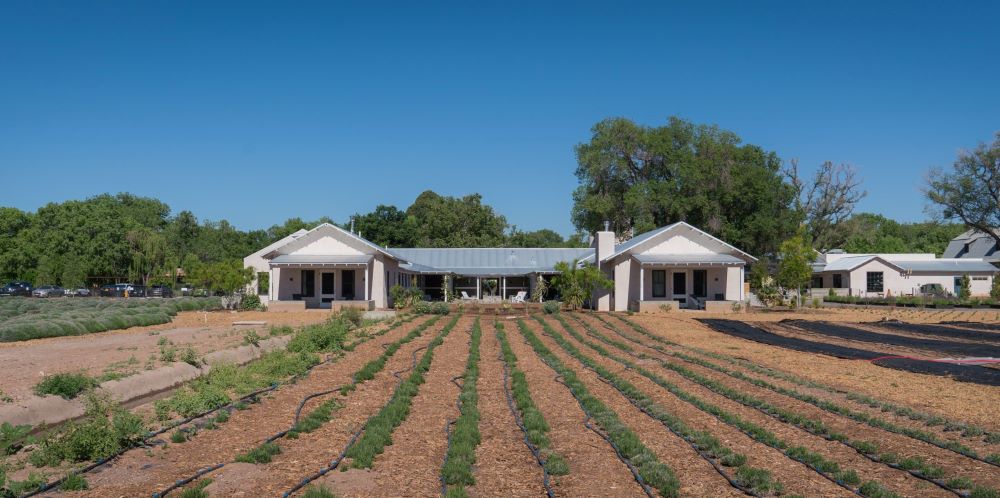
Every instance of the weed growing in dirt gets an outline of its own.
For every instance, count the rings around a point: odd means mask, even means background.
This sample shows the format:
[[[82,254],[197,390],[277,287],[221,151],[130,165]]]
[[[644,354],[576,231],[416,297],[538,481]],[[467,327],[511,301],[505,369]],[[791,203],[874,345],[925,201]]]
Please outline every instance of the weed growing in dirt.
[[[964,476],[960,476],[949,479],[946,483],[949,487],[957,489],[969,489],[973,487],[973,481],[968,477]]]
[[[302,494],[303,498],[336,498],[336,495],[332,492],[325,486],[309,486],[303,495]]]
[[[655,454],[640,441],[637,435],[621,422],[616,413],[597,398],[591,395],[583,383],[577,377],[574,371],[563,364],[525,324],[522,319],[517,321],[521,333],[541,359],[562,377],[562,381],[569,389],[584,410],[604,429],[608,437],[619,449],[624,458],[630,461],[638,470],[639,475],[649,484],[658,490],[663,497],[674,497],[678,495],[680,483],[671,469],[665,464],[659,461]]]
[[[204,489],[214,481],[211,479],[207,478],[199,481],[195,486],[185,489],[180,496],[182,498],[208,498],[210,494]]]
[[[76,473],[69,473],[60,485],[58,489],[65,491],[75,491],[88,489],[88,483],[84,477]]]
[[[39,448],[31,453],[30,462],[37,467],[54,466],[65,460],[78,462],[110,457],[122,449],[130,447],[140,441],[147,431],[142,419],[113,402],[108,395],[89,394],[86,403],[85,417],[80,421],[68,423],[41,441]]]
[[[1000,492],[995,491],[997,490],[981,487],[977,487],[972,489],[971,493],[969,494],[969,498],[1000,498]]]
[[[244,339],[244,345],[251,345],[255,347],[259,347],[261,339],[261,337],[257,334],[256,330],[250,330],[245,333]]]
[[[447,495],[455,494],[465,496],[464,487],[475,484],[473,470],[476,460],[475,451],[481,440],[479,429],[479,419],[477,382],[479,377],[480,342],[482,333],[479,318],[476,318],[471,330],[470,349],[463,379],[462,389],[459,396],[460,414],[452,430],[445,463],[442,468],[441,473],[448,488]]]
[[[260,445],[246,453],[238,455],[235,460],[238,462],[259,464],[271,462],[273,456],[281,453],[280,447],[275,442],[271,442]]]
[[[764,469],[755,468],[747,466],[743,466],[738,468],[734,479],[741,485],[757,493],[763,494],[772,491],[776,494],[780,494],[783,489],[782,485],[774,481],[770,472]]]
[[[82,373],[61,373],[45,376],[39,383],[34,386],[34,393],[40,396],[49,395],[56,395],[67,399],[71,399],[75,398],[84,392],[97,386],[98,382],[93,378],[81,372]]]
[[[298,433],[308,433],[317,429],[330,420],[334,410],[341,406],[334,400],[328,400],[320,405],[305,417],[299,420],[289,432],[289,437],[295,438]]]
[[[896,494],[875,481],[867,481],[858,490],[861,495],[867,498],[901,498]]]
[[[188,441],[188,433],[182,430],[176,430],[171,434],[170,441],[176,444],[180,444]]]
[[[544,417],[535,404],[530,394],[526,377],[523,371],[517,368],[517,358],[510,346],[502,323],[498,321],[496,325],[496,336],[500,344],[503,358],[510,372],[512,396],[526,431],[529,442],[538,449],[546,470],[551,475],[565,475],[569,473],[568,465],[563,457],[551,449],[551,445],[548,435],[550,428]]]
[[[409,376],[396,388],[391,399],[376,415],[369,419],[364,428],[364,433],[346,453],[346,457],[352,459],[351,466],[355,468],[371,468],[374,458],[383,452],[386,445],[391,444],[391,434],[408,416],[412,401],[424,380],[424,375],[430,366],[435,348],[441,344],[454,327],[461,315],[456,315],[428,345],[424,354]]]
[[[186,363],[195,367],[200,367],[200,360],[197,356],[196,351],[191,347],[186,347],[182,352],[180,356],[180,361]]]
[[[7,422],[0,424],[0,456],[11,455],[22,449],[23,445],[30,442],[30,438],[29,434],[31,430],[31,425],[19,425],[15,426]]]
[[[220,424],[224,423],[228,421],[230,417],[230,413],[225,410],[220,410],[214,419],[214,422]]]
[[[14,481],[8,479],[4,467],[0,465],[0,498],[11,498],[18,497],[26,493],[34,490],[45,484],[45,477],[37,473],[30,473],[27,479],[23,481]]]

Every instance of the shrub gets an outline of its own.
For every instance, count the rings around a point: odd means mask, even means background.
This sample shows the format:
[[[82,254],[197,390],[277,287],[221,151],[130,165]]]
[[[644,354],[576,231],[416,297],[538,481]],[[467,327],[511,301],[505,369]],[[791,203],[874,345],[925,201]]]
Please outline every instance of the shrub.
[[[244,344],[251,345],[255,347],[259,347],[259,345],[261,338],[257,333],[256,330],[250,330],[246,332],[244,339]]]
[[[60,485],[58,489],[65,491],[72,491],[85,490],[89,488],[87,481],[83,477],[76,473],[69,473]]]
[[[36,466],[57,465],[64,460],[79,462],[109,457],[124,448],[130,447],[139,442],[147,430],[140,417],[126,410],[112,401],[110,397],[91,394],[87,399],[87,406],[83,420],[76,422],[69,422],[56,432],[49,435],[31,455],[31,463]]]
[[[364,321],[364,313],[361,309],[353,307],[345,307],[338,313],[338,318],[349,325],[351,329],[357,328],[362,326]]]
[[[413,307],[413,311],[418,314],[427,314],[431,313],[431,303],[424,301],[417,301]]]
[[[555,314],[560,312],[561,308],[561,303],[557,301],[546,301],[542,306],[544,313],[549,314]]]
[[[53,375],[45,376],[39,383],[34,386],[34,391],[38,396],[51,395],[57,395],[67,399],[71,399],[75,398],[86,390],[94,388],[98,385],[97,380],[82,373],[59,373]]]
[[[672,311],[673,307],[672,303],[664,303],[659,306],[660,310],[665,313],[668,313]]]
[[[244,295],[241,301],[240,305],[240,309],[246,311],[262,311],[266,309],[263,304],[259,296],[254,293],[249,293],[251,294]]]
[[[181,361],[195,367],[200,367],[201,362],[197,355],[196,351],[191,347],[187,347],[182,351],[180,358]]]
[[[320,485],[318,486],[311,486],[307,489],[303,495],[303,498],[336,498],[336,495],[330,491],[327,487]]]
[[[287,350],[293,352],[324,352],[338,350],[342,348],[348,333],[348,328],[345,322],[338,320],[330,320],[322,324],[308,326],[297,332],[287,346]]]
[[[172,433],[170,439],[171,443],[180,444],[185,442],[189,440],[187,432],[181,430],[177,430]]]
[[[450,308],[447,303],[443,302],[434,302],[431,308],[431,313],[437,315],[446,315],[450,313]]]

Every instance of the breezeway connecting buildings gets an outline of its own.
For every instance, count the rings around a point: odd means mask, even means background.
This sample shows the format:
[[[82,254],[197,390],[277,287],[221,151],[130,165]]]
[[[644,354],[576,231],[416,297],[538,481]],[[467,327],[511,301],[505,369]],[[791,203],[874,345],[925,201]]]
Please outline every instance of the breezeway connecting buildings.
[[[549,280],[556,272],[554,266],[561,261],[596,264],[614,284],[612,289],[602,290],[593,296],[592,303],[597,310],[648,310],[668,304],[675,308],[730,308],[732,302],[745,300],[745,266],[756,260],[753,256],[686,223],[680,222],[642,234],[620,243],[612,231],[597,231],[590,248],[385,248],[332,224],[322,224],[311,230],[300,230],[246,257],[244,266],[253,268],[258,276],[267,275],[267,286],[261,289],[271,309],[332,308],[354,306],[371,309],[392,307],[390,288],[394,285],[419,287],[427,300],[443,299],[443,286],[447,281],[454,295],[475,299],[507,299],[517,296],[531,296],[539,278]]]

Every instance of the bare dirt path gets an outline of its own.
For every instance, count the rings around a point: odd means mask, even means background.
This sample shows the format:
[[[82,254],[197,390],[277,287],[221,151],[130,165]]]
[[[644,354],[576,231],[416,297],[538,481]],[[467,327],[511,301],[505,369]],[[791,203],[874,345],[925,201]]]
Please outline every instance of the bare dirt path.
[[[294,384],[283,386],[257,404],[250,405],[250,409],[234,411],[229,421],[220,425],[218,430],[205,430],[189,441],[181,444],[172,443],[149,452],[139,449],[128,452],[108,466],[87,476],[91,488],[85,495],[98,497],[121,496],[144,496],[164,488],[179,479],[188,477],[201,468],[216,464],[232,462],[236,455],[258,446],[261,441],[291,425],[296,407],[306,395],[349,382],[352,375],[368,361],[383,352],[383,345],[401,339],[424,320],[416,319],[372,341],[365,342],[336,362],[317,366],[308,376]],[[394,357],[397,367],[403,362],[409,362],[408,351],[404,346]],[[304,414],[328,397],[320,397],[307,404]],[[424,336],[406,345],[413,348],[415,343],[425,341],[435,327],[431,327]],[[408,357],[398,360],[401,355]]]
[[[614,451],[607,442],[584,426],[585,415],[572,395],[566,387],[555,380],[555,373],[543,363],[522,337],[515,324],[511,323],[507,330],[511,347],[518,359],[518,368],[524,372],[528,382],[530,394],[550,426],[551,447],[567,461],[570,473],[553,479],[553,489],[558,496],[575,497],[643,496],[643,492],[626,466],[619,461]]]
[[[76,372],[81,371],[95,377],[110,371],[121,373],[136,372],[164,365],[160,358],[160,341],[168,340],[179,348],[192,347],[199,356],[215,351],[242,345],[246,331],[253,329],[266,338],[270,326],[298,326],[326,321],[330,313],[314,312],[284,313],[215,311],[211,312],[190,311],[179,313],[171,323],[75,336],[57,337],[6,343],[0,343],[0,387],[15,403],[33,397],[32,388],[44,375],[69,371]],[[233,321],[267,321],[266,326],[232,326]]]
[[[433,496],[441,492],[440,473],[448,447],[445,425],[456,419],[460,413],[455,403],[461,389],[451,380],[464,374],[470,346],[470,331],[475,317],[462,317],[441,346],[435,349],[431,367],[425,375],[425,382],[413,399],[409,416],[393,433],[391,446],[386,447],[384,453],[375,458],[372,475],[375,483],[374,489],[367,491],[364,496]],[[341,489],[334,489],[341,496],[356,496]]]
[[[542,483],[542,470],[523,441],[524,434],[518,427],[507,403],[504,386],[503,361],[500,357],[500,346],[495,334],[495,320],[483,320],[482,327],[481,357],[480,362],[479,399],[481,443],[476,452],[477,461],[475,474],[476,484],[466,489],[471,496],[540,497],[545,493]]]
[[[925,481],[919,479],[903,471],[870,461],[852,449],[837,442],[826,440],[729,399],[687,379],[675,372],[661,366],[657,363],[649,363],[646,368],[673,383],[682,389],[743,418],[769,430],[779,438],[793,445],[800,445],[820,454],[828,459],[839,463],[842,468],[856,470],[863,481],[874,480],[906,496],[954,496],[949,493]],[[588,347],[577,342],[567,334],[567,339],[595,355],[598,354]],[[610,360],[605,360],[604,365],[611,368]],[[794,462],[791,464],[801,466],[802,464]]]
[[[659,316],[636,315],[628,318],[652,332],[674,342],[744,359],[768,367],[787,372],[837,388],[861,393],[952,419],[974,423],[993,430],[1000,430],[1000,422],[995,413],[996,400],[1000,399],[1000,387],[969,384],[938,376],[924,375],[879,367],[863,361],[838,359],[822,355],[798,352],[739,339],[715,332],[684,314],[677,313]],[[746,314],[746,319],[766,317],[770,314]],[[777,319],[795,316],[809,318],[808,314],[773,317]],[[833,315],[824,314],[822,319],[826,320]]]

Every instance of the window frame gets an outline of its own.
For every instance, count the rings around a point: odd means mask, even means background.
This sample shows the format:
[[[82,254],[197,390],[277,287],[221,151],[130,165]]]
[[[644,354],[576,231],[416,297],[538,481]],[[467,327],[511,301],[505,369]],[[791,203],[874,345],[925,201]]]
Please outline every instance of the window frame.
[[[870,271],[866,273],[866,286],[867,292],[875,292],[880,293],[884,292],[885,287],[884,282],[884,272],[880,271]]]
[[[661,269],[657,270],[651,270],[651,296],[654,298],[666,298],[666,292],[667,288],[666,281],[666,270]],[[657,278],[658,274],[661,280],[657,283]],[[658,285],[660,288],[658,293],[657,289]]]

